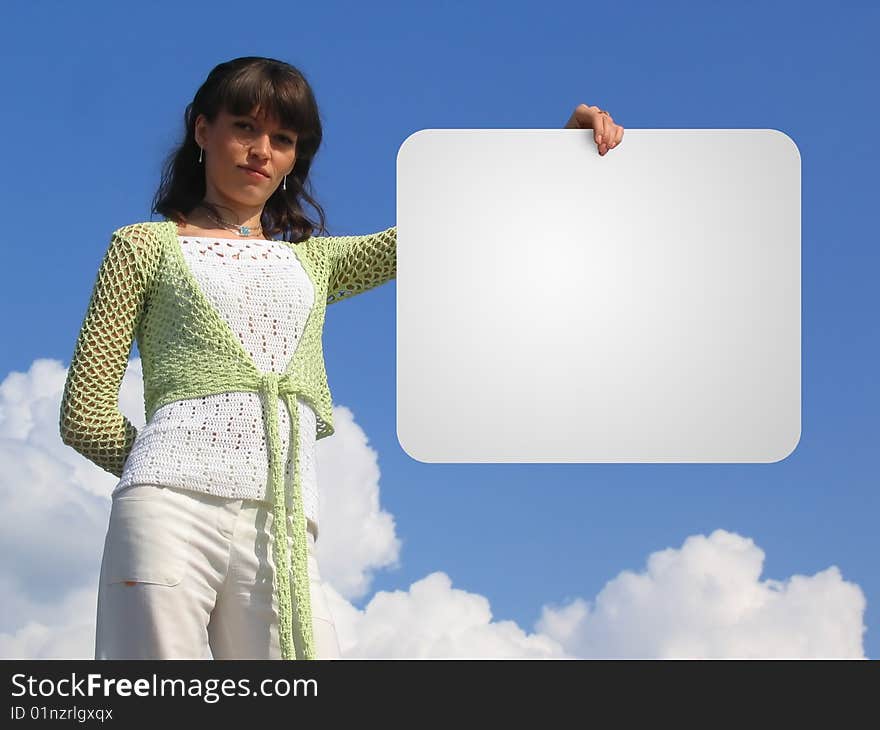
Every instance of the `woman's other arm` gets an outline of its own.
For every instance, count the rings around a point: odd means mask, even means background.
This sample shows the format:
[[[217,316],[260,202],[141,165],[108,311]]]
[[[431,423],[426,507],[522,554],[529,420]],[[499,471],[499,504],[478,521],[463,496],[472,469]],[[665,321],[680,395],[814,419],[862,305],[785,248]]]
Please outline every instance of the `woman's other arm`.
[[[59,426],[62,441],[105,470],[119,477],[137,434],[136,427],[120,412],[118,402],[119,390],[145,300],[145,281],[135,246],[122,228],[113,233],[96,279],[68,372],[61,403]]]

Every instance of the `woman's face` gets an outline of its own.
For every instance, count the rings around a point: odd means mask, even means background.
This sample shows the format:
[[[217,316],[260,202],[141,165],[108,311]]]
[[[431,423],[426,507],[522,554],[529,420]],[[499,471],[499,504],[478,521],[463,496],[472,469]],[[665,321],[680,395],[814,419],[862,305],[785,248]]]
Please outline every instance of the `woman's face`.
[[[276,120],[260,115],[259,109],[253,109],[249,115],[237,116],[222,110],[211,125],[202,114],[197,119],[195,125],[195,139],[203,148],[206,179],[206,197],[246,206],[262,206],[282,182],[283,177],[291,172],[295,164],[297,135],[294,130],[281,128]],[[258,171],[254,173],[246,168]]]

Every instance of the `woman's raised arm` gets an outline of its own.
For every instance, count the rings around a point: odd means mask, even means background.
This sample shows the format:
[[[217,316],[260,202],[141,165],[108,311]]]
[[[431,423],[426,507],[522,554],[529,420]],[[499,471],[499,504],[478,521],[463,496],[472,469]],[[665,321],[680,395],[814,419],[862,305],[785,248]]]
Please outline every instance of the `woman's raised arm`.
[[[397,265],[396,251],[397,237],[397,227],[393,226],[380,232],[358,236],[326,237],[329,248],[330,270],[327,304],[333,303],[376,287],[396,277]]]

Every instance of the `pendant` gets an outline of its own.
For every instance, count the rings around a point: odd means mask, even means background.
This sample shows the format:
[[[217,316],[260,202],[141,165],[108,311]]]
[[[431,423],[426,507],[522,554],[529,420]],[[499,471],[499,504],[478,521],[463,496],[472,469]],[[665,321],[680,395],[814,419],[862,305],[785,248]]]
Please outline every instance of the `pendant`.
[[[239,235],[244,236],[248,236],[250,233],[250,228],[247,226],[240,226],[239,229]]]

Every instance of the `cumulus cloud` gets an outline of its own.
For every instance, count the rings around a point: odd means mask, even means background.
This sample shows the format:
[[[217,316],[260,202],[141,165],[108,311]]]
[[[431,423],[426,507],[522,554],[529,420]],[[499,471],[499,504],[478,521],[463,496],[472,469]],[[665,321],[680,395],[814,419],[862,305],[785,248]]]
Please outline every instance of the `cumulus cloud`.
[[[605,585],[591,604],[579,599],[559,608],[546,606],[536,628],[559,641],[572,654],[593,657],[862,657],[863,617],[867,601],[858,585],[845,581],[835,565],[811,576],[795,575],[784,581],[760,578],[766,554],[749,538],[720,529],[709,535],[689,536],[680,548],[669,548],[650,554],[643,572],[623,571]]]
[[[512,621],[493,621],[489,602],[484,596],[454,588],[450,577],[442,572],[434,572],[412,584],[408,590],[378,591],[362,611],[328,589],[328,599],[337,629],[343,656],[349,658],[548,658],[566,656],[563,647],[551,637],[536,633],[528,633]]]
[[[0,587],[3,591],[4,602],[11,600],[17,603],[17,615],[24,616],[14,631],[0,632],[0,658],[15,658],[88,659],[94,658],[96,595],[96,585],[87,584],[65,592],[59,590],[51,602],[33,603],[23,594],[14,590],[11,596],[8,591],[10,587],[4,579],[0,579]],[[28,613],[23,612],[24,607],[30,609]]]
[[[72,458],[58,436],[58,410],[66,372],[57,361],[36,360],[28,373],[11,373],[0,385],[0,502],[0,577],[4,606],[0,619],[0,629],[5,635],[18,630],[32,620],[53,622],[58,620],[59,606],[69,593],[82,587],[93,575],[96,556],[99,562],[109,503],[98,494],[112,488],[113,478],[92,465],[85,467],[75,461],[86,461],[74,453]],[[95,482],[88,477],[98,471]]]
[[[359,598],[367,593],[376,570],[398,567],[401,541],[396,535],[393,516],[380,507],[380,475],[377,452],[368,445],[366,434],[356,422],[350,409],[335,405],[333,414],[335,432],[333,437],[316,441],[316,471],[320,486],[319,495],[320,527],[315,549],[323,580],[332,584],[341,595],[350,600]]]
[[[709,535],[692,535],[679,547],[652,552],[642,572],[624,571],[607,582],[593,602],[578,598],[561,606],[545,605],[532,633],[526,633],[511,621],[494,622],[486,598],[453,588],[449,577],[438,571],[413,584],[408,591],[378,592],[361,612],[335,595],[330,601],[345,657],[691,658],[742,658],[863,657],[862,643],[865,597],[858,586],[844,580],[834,565],[812,576],[795,575],[784,581],[760,579],[765,553],[748,538],[720,529]]]
[[[376,571],[398,566],[401,547],[392,516],[381,508],[378,457],[348,408],[334,407],[335,436],[317,443],[317,470],[321,485],[321,531],[316,550],[344,656],[353,658],[378,657],[556,658],[561,657],[861,657],[865,598],[858,586],[845,580],[835,565],[810,576],[794,575],[782,581],[761,578],[765,554],[751,539],[723,530],[689,537],[680,545],[649,554],[643,571],[624,571],[609,580],[593,600],[577,598],[562,605],[547,604],[531,632],[510,621],[495,621],[486,597],[455,588],[449,575],[434,571],[403,590],[376,592],[361,610],[352,601],[368,594]],[[93,655],[97,582],[114,478],[61,443],[58,433],[58,410],[66,371],[58,360],[36,360],[27,373],[10,373],[0,384],[0,521],[0,590],[4,603],[0,625],[0,657],[89,658]],[[140,360],[132,360],[122,384],[119,406],[136,426],[143,426],[143,397]]]

